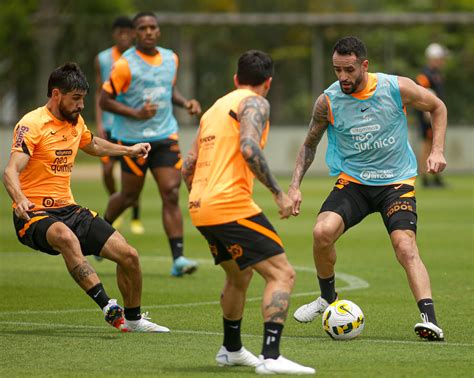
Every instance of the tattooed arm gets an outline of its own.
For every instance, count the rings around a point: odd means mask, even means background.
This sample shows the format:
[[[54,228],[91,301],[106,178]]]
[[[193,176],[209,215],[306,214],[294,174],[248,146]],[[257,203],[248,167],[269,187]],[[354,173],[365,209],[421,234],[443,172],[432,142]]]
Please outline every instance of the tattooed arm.
[[[271,172],[260,145],[261,137],[264,129],[269,119],[270,110],[270,106],[268,102],[264,97],[258,96],[251,96],[246,98],[240,103],[237,116],[240,123],[240,150],[248,166],[260,182],[261,182],[271,191],[278,206],[281,218],[286,218],[290,216],[292,204],[288,197],[281,189],[275,178]]]
[[[292,213],[295,216],[299,214],[302,198],[300,190],[300,185],[307,170],[311,165],[314,159],[317,147],[321,139],[329,124],[329,107],[325,95],[321,94],[315,103],[306,139],[300,149],[296,159],[296,165],[293,174],[292,180],[288,194],[294,203]]]
[[[189,152],[183,164],[181,171],[182,176],[186,186],[189,192],[191,191],[193,178],[195,172],[196,164],[198,157],[198,147],[197,142],[199,135],[199,129],[193,141]]]

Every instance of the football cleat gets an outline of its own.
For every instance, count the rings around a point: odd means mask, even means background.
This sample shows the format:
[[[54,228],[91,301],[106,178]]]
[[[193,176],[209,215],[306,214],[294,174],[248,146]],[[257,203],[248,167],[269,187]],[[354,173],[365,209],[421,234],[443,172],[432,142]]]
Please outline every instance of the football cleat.
[[[117,299],[109,299],[108,304],[103,308],[103,312],[105,317],[105,321],[117,329],[121,329],[124,322],[123,313],[123,308],[117,304]]]
[[[131,220],[130,229],[132,233],[137,235],[141,235],[145,233],[145,231],[144,227],[142,223],[139,219],[134,219],[132,221]]]
[[[294,312],[294,318],[299,322],[306,323],[311,322],[318,316],[323,314],[326,309],[330,304],[322,297],[318,297],[315,301],[309,303],[301,306]],[[337,299],[337,294],[334,300],[335,302]]]
[[[421,317],[423,322],[415,324],[414,329],[415,333],[421,338],[428,341],[444,341],[444,334],[442,329],[433,323],[428,321],[427,317],[422,312]]]
[[[254,355],[243,347],[238,351],[230,352],[227,350],[225,346],[221,346],[221,347],[216,356],[216,361],[219,366],[247,366],[256,367],[261,361]]]
[[[308,367],[298,364],[287,359],[280,355],[277,359],[265,359],[261,354],[259,357],[260,362],[254,371],[258,374],[266,375],[277,374],[286,374],[303,375],[316,374],[316,369]]]
[[[125,319],[124,323],[121,329],[124,332],[153,333],[167,333],[171,331],[166,327],[158,325],[150,321],[151,320],[148,316],[148,312],[141,315],[141,319],[136,321],[132,321]]]
[[[185,274],[191,274],[195,272],[197,270],[198,264],[196,261],[188,259],[183,256],[181,256],[175,260],[171,271],[171,275],[176,277],[180,277],[184,275]]]

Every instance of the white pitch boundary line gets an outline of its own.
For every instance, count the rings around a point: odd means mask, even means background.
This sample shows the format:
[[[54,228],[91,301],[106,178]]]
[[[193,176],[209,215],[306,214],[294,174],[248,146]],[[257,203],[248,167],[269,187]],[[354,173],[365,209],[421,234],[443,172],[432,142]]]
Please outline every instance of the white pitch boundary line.
[[[66,328],[73,329],[105,330],[107,328],[103,326],[72,325],[68,324],[50,323],[22,322],[0,321],[0,325],[6,325],[30,327]],[[367,339],[359,338],[356,342],[389,344],[407,344],[421,346],[430,345],[444,347],[452,346],[459,347],[474,347],[474,344],[464,343],[451,343],[447,342],[441,343],[431,343],[420,341],[396,340],[372,339]],[[217,336],[222,337],[223,333],[206,331],[186,330],[180,330],[172,329],[170,333],[191,334],[200,335]],[[314,336],[282,336],[283,339],[289,339],[326,340],[326,337]],[[247,334],[243,334],[240,336],[252,338],[261,338],[261,335]]]
[[[88,309],[49,310],[29,310],[6,312],[0,312],[0,316],[26,315],[39,314],[63,314],[72,313],[97,312],[97,309],[88,308]],[[338,288],[338,292],[351,291],[361,289],[365,289],[369,287],[369,283],[358,277],[344,273],[337,273],[337,278],[342,280],[348,283],[348,285],[340,288]],[[155,305],[144,305],[144,309],[159,309],[176,308],[193,307],[209,305],[219,305],[221,301],[194,302],[186,303]],[[293,298],[319,294],[315,291],[310,292],[295,293],[290,296]],[[294,266],[295,271],[307,272],[314,273],[314,268]],[[247,302],[261,301],[261,296],[257,297],[247,298]],[[201,259],[200,262],[207,264],[213,264],[213,260],[205,259]],[[157,257],[151,257],[154,259],[162,257],[160,256],[155,256]]]

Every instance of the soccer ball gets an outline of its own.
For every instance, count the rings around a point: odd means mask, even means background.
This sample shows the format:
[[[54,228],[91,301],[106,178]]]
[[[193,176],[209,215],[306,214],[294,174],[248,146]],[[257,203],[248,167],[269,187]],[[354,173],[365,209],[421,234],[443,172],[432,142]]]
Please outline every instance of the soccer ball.
[[[348,300],[338,300],[327,307],[322,318],[322,325],[325,332],[332,338],[338,340],[347,340],[352,339],[360,335],[365,325],[365,318],[363,313],[359,306]]]

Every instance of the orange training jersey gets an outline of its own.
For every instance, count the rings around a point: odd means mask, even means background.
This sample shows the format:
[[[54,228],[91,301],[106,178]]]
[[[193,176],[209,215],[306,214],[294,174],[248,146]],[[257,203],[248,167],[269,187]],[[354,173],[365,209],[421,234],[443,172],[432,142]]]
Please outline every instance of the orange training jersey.
[[[195,226],[201,226],[221,224],[256,215],[262,211],[252,198],[254,175],[249,168],[240,151],[240,124],[236,118],[239,105],[244,98],[258,95],[252,91],[245,89],[237,89],[216,101],[212,107],[202,116],[197,142],[199,151],[188,205],[192,221]],[[269,129],[269,124],[267,124],[263,133],[261,141],[261,148],[265,145]]]
[[[34,210],[45,208],[54,208],[66,206],[75,203],[70,186],[70,178],[78,148],[84,147],[92,141],[92,135],[85,124],[83,119],[80,115],[78,122],[74,127],[71,123],[56,119],[45,106],[28,113],[19,121],[15,128],[11,152],[18,151],[29,155],[30,159],[25,168],[21,173],[19,178],[22,191],[29,200],[35,204]]]

